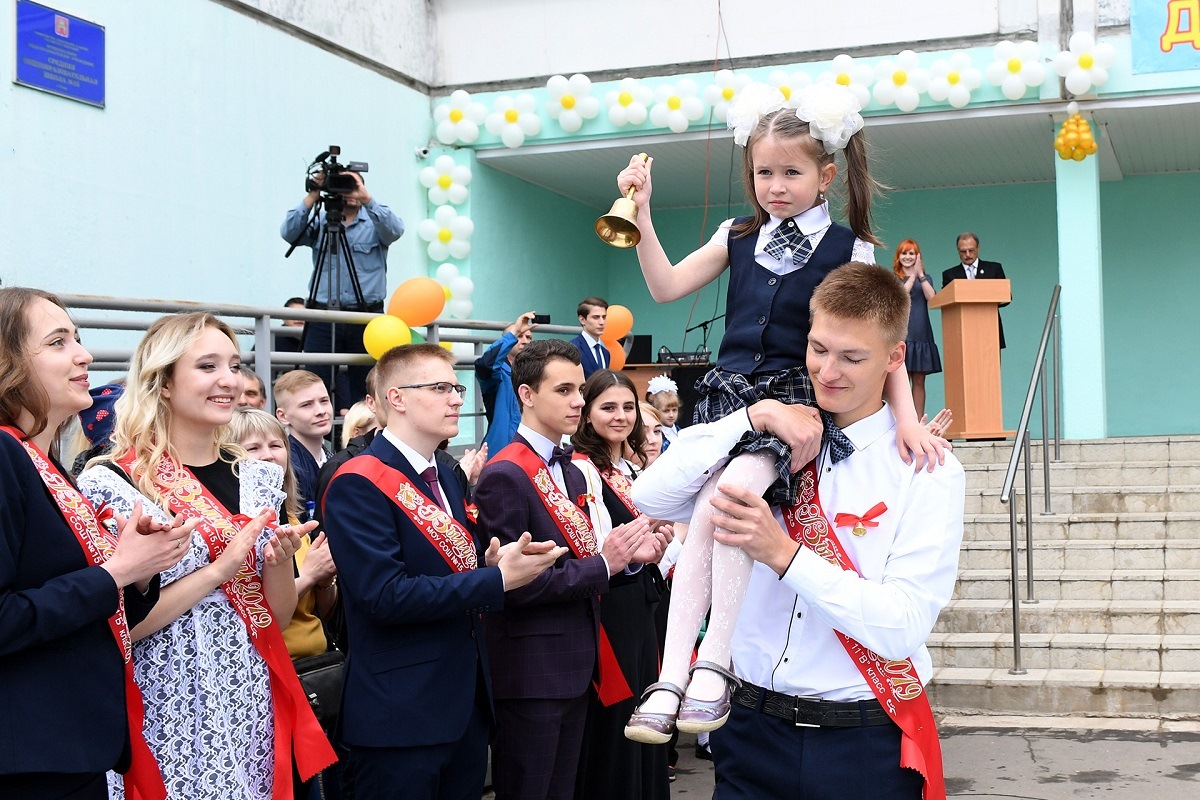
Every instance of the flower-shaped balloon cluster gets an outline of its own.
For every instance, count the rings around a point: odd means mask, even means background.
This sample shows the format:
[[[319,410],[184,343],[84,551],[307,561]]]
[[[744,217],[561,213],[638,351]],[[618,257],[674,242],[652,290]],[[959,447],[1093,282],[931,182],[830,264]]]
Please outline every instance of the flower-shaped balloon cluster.
[[[832,83],[843,86],[852,92],[859,101],[860,108],[865,108],[870,101],[870,88],[875,71],[869,66],[846,54],[841,54],[832,59],[831,70],[823,73],[818,78],[818,83]]]
[[[1036,42],[1026,41],[1016,43],[1006,40],[998,43],[993,50],[993,60],[986,69],[986,76],[990,84],[1001,87],[1002,94],[1008,99],[1014,101],[1021,99],[1029,88],[1040,86],[1046,79],[1046,70],[1039,47]]]
[[[948,102],[953,108],[964,108],[970,101],[972,92],[980,88],[982,81],[982,72],[972,65],[970,59],[965,53],[955,53],[947,60],[943,59],[936,61],[931,65],[928,92],[930,98],[938,102]]]
[[[432,166],[423,167],[418,176],[421,183],[428,191],[428,199],[431,204],[438,206],[448,203],[461,204],[468,198],[468,186],[472,176],[470,168],[456,163],[453,157],[445,154],[437,158]]]
[[[469,318],[473,310],[473,302],[470,298],[475,287],[471,278],[461,274],[459,268],[450,262],[439,265],[435,273],[437,281],[443,286],[446,300],[445,309],[450,316],[461,319]]]
[[[599,112],[599,100],[591,95],[592,83],[584,74],[575,74],[569,78],[559,75],[552,76],[547,83],[547,90],[551,98],[545,107],[549,116],[557,121],[564,131],[572,134],[581,128],[584,120],[595,118]]]
[[[699,95],[695,82],[684,77],[673,84],[669,83],[658,86],[655,92],[654,104],[650,111],[651,122],[658,127],[666,127],[677,134],[687,130],[690,123],[699,120],[704,112],[704,104]]]
[[[1057,74],[1065,79],[1065,87],[1074,95],[1086,94],[1091,88],[1102,86],[1108,81],[1107,69],[1114,63],[1116,55],[1115,49],[1109,43],[1097,43],[1091,33],[1077,32],[1070,37],[1068,50],[1059,52],[1052,61]],[[1200,24],[1199,20],[1192,22],[1193,26]]]
[[[736,99],[738,94],[751,80],[746,76],[738,75],[731,70],[723,69],[715,74],[713,83],[705,87],[703,95],[705,101],[712,107],[714,117],[721,122],[726,122],[729,108]]]
[[[432,261],[443,261],[451,257],[459,259],[467,258],[471,250],[470,239],[474,229],[474,224],[467,216],[461,216],[451,205],[441,205],[436,209],[432,218],[423,220],[418,227],[419,236],[427,242],[427,254]]]
[[[518,148],[524,143],[526,136],[536,136],[541,131],[541,122],[536,110],[537,105],[533,95],[522,93],[515,98],[503,94],[495,99],[492,112],[486,116],[486,129],[494,135],[499,136],[504,145],[510,148]]]
[[[606,92],[605,99],[608,119],[617,128],[628,125],[639,125],[645,122],[648,116],[648,110],[654,99],[654,91],[635,78],[626,78],[621,80],[616,90]]]
[[[487,113],[484,105],[473,100],[466,90],[456,90],[450,96],[447,102],[440,104],[434,108],[435,134],[438,140],[445,144],[471,144],[477,140],[479,133],[479,126],[483,124]]]
[[[883,106],[895,105],[900,111],[910,112],[916,109],[920,101],[920,96],[928,89],[928,72],[920,66],[919,58],[913,50],[905,50],[898,54],[894,61],[886,58],[876,66],[874,87],[872,93],[876,102]]]
[[[808,73],[801,71],[789,73],[783,70],[773,70],[768,77],[768,84],[778,89],[782,94],[788,107],[794,108],[798,102],[800,92],[812,83],[812,78]]]

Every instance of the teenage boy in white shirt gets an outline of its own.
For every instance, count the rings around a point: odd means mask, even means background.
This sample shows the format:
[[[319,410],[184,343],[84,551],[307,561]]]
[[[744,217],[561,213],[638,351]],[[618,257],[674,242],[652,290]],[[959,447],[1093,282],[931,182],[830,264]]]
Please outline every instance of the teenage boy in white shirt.
[[[823,439],[818,457],[805,466],[800,505],[775,509],[739,486],[719,486],[716,541],[743,549],[756,561],[733,639],[732,666],[743,683],[735,693],[729,722],[711,735],[717,778],[715,800],[790,796],[810,798],[907,798],[931,800],[945,796],[937,734],[924,688],[933,671],[925,641],[954,588],[962,533],[965,482],[962,467],[951,454],[932,472],[904,464],[895,444],[895,417],[882,399],[885,377],[904,363],[908,297],[895,276],[875,266],[852,263],[833,271],[813,294],[807,363],[823,422],[801,408],[766,400],[714,423],[684,429],[678,440],[634,485],[634,502],[652,518],[689,520],[698,490],[748,429],[763,427],[790,441]]]

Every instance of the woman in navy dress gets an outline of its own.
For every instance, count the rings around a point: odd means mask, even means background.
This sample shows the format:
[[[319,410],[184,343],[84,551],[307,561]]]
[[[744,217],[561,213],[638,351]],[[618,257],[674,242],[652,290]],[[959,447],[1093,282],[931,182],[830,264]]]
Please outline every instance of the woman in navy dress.
[[[56,439],[62,425],[91,404],[87,369],[93,358],[81,344],[66,310],[55,296],[38,290],[14,287],[0,289],[0,670],[0,797],[38,800],[42,798],[105,799],[107,770],[128,771],[132,763],[145,799],[163,796],[158,769],[140,737],[141,721],[131,679],[127,681],[128,629],[146,617],[158,597],[158,572],[179,562],[194,523],[155,524],[139,512],[120,522],[120,536],[100,522],[94,509],[79,493],[56,458]]]
[[[929,316],[928,302],[935,294],[931,279],[924,270],[919,246],[913,239],[906,239],[895,249],[893,271],[903,282],[910,295],[911,303],[908,331],[906,338],[906,355],[905,366],[910,379],[914,404],[918,417],[923,417],[926,397],[925,379],[927,374],[938,373],[943,371]]]

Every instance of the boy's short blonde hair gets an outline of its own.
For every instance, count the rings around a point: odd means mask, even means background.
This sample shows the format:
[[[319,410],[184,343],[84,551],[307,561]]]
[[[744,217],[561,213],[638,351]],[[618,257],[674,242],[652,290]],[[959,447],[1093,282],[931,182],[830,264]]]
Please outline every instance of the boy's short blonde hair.
[[[824,313],[841,320],[875,325],[889,345],[906,340],[911,300],[901,281],[888,269],[859,262],[851,262],[832,271],[817,287],[810,301],[811,314]]]
[[[299,369],[286,372],[276,379],[273,385],[273,395],[278,406],[282,399],[309,386],[319,383],[323,383],[321,378],[314,373],[306,370]]]

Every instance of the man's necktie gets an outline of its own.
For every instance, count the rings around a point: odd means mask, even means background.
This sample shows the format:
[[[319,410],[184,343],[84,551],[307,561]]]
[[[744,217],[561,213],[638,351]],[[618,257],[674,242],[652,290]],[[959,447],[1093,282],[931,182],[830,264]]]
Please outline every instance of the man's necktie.
[[[966,266],[965,269],[968,279],[975,279],[977,276],[977,266]]]
[[[602,369],[607,368],[604,355],[606,350],[598,342],[594,347],[596,361],[598,368]]]
[[[834,424],[832,416],[823,411],[821,414],[824,427],[824,433],[823,440],[828,449],[831,462],[835,464],[851,455],[855,450],[854,446],[841,429]]]
[[[795,223],[794,219],[788,219],[780,224],[764,248],[764,252],[782,263],[790,253],[793,263],[798,266],[803,266],[811,255],[812,249],[809,238],[801,232]]]
[[[426,481],[430,491],[430,498],[445,511],[449,510],[444,496],[439,485],[436,466],[430,466],[421,473],[421,477]]]

